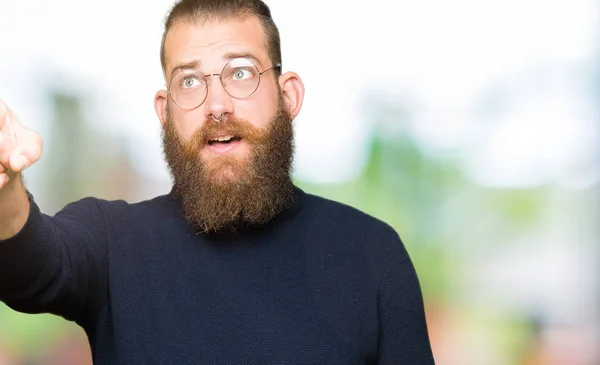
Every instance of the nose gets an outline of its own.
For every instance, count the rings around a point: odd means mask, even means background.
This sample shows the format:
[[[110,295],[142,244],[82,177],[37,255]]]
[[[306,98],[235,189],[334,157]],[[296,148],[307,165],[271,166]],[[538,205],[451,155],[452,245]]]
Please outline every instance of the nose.
[[[218,74],[211,74],[206,77],[211,79],[207,92],[208,92],[204,105],[206,118],[211,118],[216,121],[221,120],[226,117],[227,114],[233,114],[233,106],[232,97],[227,93],[222,84]]]

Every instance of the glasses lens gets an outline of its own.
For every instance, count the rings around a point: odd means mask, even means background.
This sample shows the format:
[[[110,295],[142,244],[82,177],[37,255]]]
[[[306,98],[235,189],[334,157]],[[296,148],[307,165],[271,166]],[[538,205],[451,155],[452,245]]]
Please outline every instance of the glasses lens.
[[[258,69],[252,61],[244,58],[239,58],[231,61],[226,65],[222,72],[222,82],[225,89],[232,97],[239,98],[244,98],[253,94],[259,86],[259,79],[260,77]]]
[[[171,96],[174,102],[181,107],[187,109],[192,109],[203,103],[207,94],[207,86],[204,77],[199,73],[191,71],[182,71],[174,76],[170,84],[170,88],[169,88]]]

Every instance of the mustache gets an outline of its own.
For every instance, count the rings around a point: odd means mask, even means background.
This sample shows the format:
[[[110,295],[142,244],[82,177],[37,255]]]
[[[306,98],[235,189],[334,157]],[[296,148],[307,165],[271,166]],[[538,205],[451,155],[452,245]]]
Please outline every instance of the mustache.
[[[191,137],[188,143],[188,148],[195,149],[200,148],[208,143],[209,139],[217,135],[230,135],[238,137],[250,143],[260,143],[264,138],[264,132],[259,128],[254,126],[246,120],[240,119],[232,115],[226,115],[221,122],[214,121],[211,117],[207,119],[200,129],[197,130]]]

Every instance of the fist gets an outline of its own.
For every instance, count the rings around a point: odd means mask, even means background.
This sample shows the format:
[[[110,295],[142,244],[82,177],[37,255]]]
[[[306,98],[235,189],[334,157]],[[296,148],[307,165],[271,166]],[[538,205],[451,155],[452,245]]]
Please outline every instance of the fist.
[[[43,144],[41,137],[35,132],[28,129],[21,125],[15,114],[8,108],[6,104],[0,101],[0,190],[10,181],[10,179],[38,160],[41,155]]]

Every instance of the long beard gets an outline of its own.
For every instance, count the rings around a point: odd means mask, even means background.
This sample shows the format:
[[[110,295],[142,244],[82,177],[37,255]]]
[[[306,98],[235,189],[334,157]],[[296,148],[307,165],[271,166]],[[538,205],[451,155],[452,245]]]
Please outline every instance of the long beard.
[[[167,109],[167,119],[162,135],[165,158],[174,181],[173,195],[179,201],[186,221],[197,230],[204,233],[219,232],[231,232],[264,225],[294,203],[293,183],[290,176],[293,156],[293,137],[292,118],[280,96],[278,111],[264,130],[256,128],[247,122],[230,116],[222,122],[216,122],[209,118],[203,126],[186,142],[181,141]],[[206,146],[207,136],[217,132],[224,132],[241,137],[250,148],[250,155],[242,159],[231,156],[215,156],[204,162],[200,152]]]

